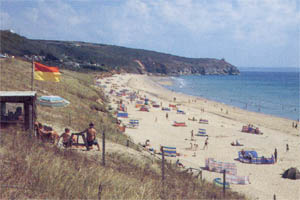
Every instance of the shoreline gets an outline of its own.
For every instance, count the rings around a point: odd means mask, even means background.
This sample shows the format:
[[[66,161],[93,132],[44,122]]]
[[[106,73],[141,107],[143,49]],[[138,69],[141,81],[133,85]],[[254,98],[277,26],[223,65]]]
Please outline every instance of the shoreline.
[[[171,79],[171,77],[163,77],[155,76],[151,75],[153,76],[148,76],[148,77],[151,81],[156,83],[161,87],[167,90],[175,95],[177,94],[183,96],[187,98],[191,98],[198,99],[203,101],[210,102],[221,108],[221,106],[222,106],[231,110],[236,110],[239,112],[244,112],[244,114],[251,113],[251,115],[256,115],[263,118],[267,117],[268,118],[272,118],[276,121],[285,121],[285,123],[286,127],[290,130],[291,125],[295,122],[297,122],[297,120],[295,120],[278,116],[265,113],[248,110],[241,108],[240,107],[224,103],[198,96],[186,94],[181,92],[177,92],[169,89],[163,86],[166,85],[171,85],[173,81],[171,80],[168,81],[167,79]],[[227,116],[226,115],[226,109],[225,112],[217,112],[219,111],[213,112],[213,113],[217,115],[223,115],[223,117],[229,117]],[[255,121],[250,123],[255,124],[261,125],[257,122],[259,121]],[[278,129],[278,128],[274,130],[279,130],[286,131],[286,129]],[[294,130],[292,127],[291,132],[292,133],[293,131],[297,136],[297,131],[296,134]],[[269,128],[273,128],[273,124],[272,126],[269,126]],[[298,121],[298,125],[299,129],[300,129],[299,125],[300,125]],[[234,120],[239,120],[236,118],[234,118]],[[244,123],[247,120],[243,120]],[[163,83],[168,82],[168,84]],[[300,131],[299,132],[299,137],[300,135]],[[159,80],[164,79],[161,81]]]
[[[178,96],[182,96],[185,98],[196,99],[201,101],[210,102],[210,104],[213,104],[221,109],[223,107],[223,112],[220,112],[217,110],[212,111],[211,113],[225,117],[229,117],[226,113],[226,109],[224,111],[224,108],[238,112],[243,112],[244,116],[248,113],[252,115],[257,115],[257,118],[271,118],[275,120],[276,121],[284,121],[284,125],[286,128],[282,128],[283,123],[280,123],[280,127],[274,128],[274,123],[271,124],[273,125],[268,125],[268,128],[276,130],[284,131],[285,133],[287,127],[288,131],[288,132],[294,135],[300,136],[300,130],[297,134],[297,129],[291,128],[292,123],[297,121],[291,119],[277,116],[269,114],[258,112],[248,110],[240,108],[236,106],[227,104],[213,100],[208,99],[204,97],[201,97],[173,91],[163,86],[160,82],[161,77],[157,76],[147,76],[152,82],[156,84],[160,87],[169,92],[173,94]],[[260,125],[259,120],[255,120],[248,123]],[[162,83],[166,82],[166,79],[171,79],[171,77],[163,77],[163,79]],[[240,118],[234,117],[236,118],[231,118],[232,120],[241,120],[241,118]],[[248,118],[241,121],[247,123]],[[192,103],[191,106],[195,107]],[[183,102],[186,104],[189,102]],[[173,99],[169,99],[167,100],[171,100]],[[169,81],[172,82],[172,80]],[[299,121],[298,124],[299,126]]]
[[[226,105],[233,108],[243,110],[247,112],[250,112],[263,115],[265,116],[279,118],[285,120],[290,120],[292,125],[293,122],[298,122],[298,124],[300,123],[300,119],[298,119],[298,120],[280,116],[276,115],[274,115],[257,111],[249,110],[242,108],[238,106],[233,105],[219,101],[206,98],[207,97],[192,95],[176,91],[174,91],[165,87],[166,86],[170,86],[174,85],[175,80],[172,80],[171,76],[167,77],[162,77],[154,75],[150,75],[152,76],[148,76],[151,81],[156,82],[161,86],[166,89],[173,92],[184,95],[189,96],[192,98],[196,98],[203,99],[207,101],[216,102],[214,103]]]
[[[125,89],[138,92],[140,96],[144,96],[166,107],[170,104],[181,104],[180,109],[186,112],[186,115],[178,114],[172,110],[168,112],[169,116],[166,120],[166,113],[159,108],[150,108],[150,112],[142,112],[137,109],[134,104],[122,97],[116,97],[110,94],[110,97],[116,100],[122,98],[126,106],[129,117],[129,119],[121,119],[125,124],[131,119],[139,119],[139,127],[135,129],[131,129],[127,128],[125,132],[136,143],[143,143],[149,139],[152,148],[159,151],[160,145],[176,147],[181,156],[169,159],[175,162],[177,158],[187,167],[199,168],[204,167],[206,158],[213,158],[217,161],[235,163],[239,176],[249,176],[251,184],[247,185],[231,185],[231,188],[235,191],[243,193],[250,199],[272,199],[275,193],[279,199],[297,199],[300,195],[298,188],[300,188],[300,182],[281,178],[281,173],[290,167],[296,167],[300,168],[300,160],[298,159],[300,151],[300,144],[297,130],[291,128],[292,121],[280,118],[247,111],[224,104],[204,99],[170,91],[151,79],[149,76],[128,74],[124,74],[110,77],[112,84],[119,84],[119,89]],[[278,148],[279,159],[278,163],[271,165],[263,165],[247,164],[236,161],[238,151],[242,149],[249,150],[256,150],[260,156],[270,157],[274,152],[274,148]],[[192,129],[195,133],[200,128],[205,128],[209,136],[208,149],[204,150],[202,148],[205,138],[196,136],[194,141],[190,140]],[[264,134],[260,135],[250,134],[241,132],[242,126],[250,123],[259,127]],[[204,170],[202,177],[211,182],[215,178],[223,176],[221,174]],[[201,124],[187,119],[193,117],[207,119],[210,124]],[[172,126],[173,121],[184,121],[188,127],[176,127]],[[241,147],[234,147],[229,144],[237,139],[245,146]],[[291,149],[286,153],[285,146],[288,143]],[[191,145],[196,145],[200,147],[197,149],[192,149]],[[175,96],[177,101],[172,100]],[[106,89],[108,94],[109,88]]]

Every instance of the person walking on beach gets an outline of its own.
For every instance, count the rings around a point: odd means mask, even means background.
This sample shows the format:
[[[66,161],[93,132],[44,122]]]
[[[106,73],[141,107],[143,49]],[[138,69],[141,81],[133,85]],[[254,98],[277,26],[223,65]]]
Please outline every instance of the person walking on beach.
[[[166,113],[166,118],[168,121],[168,113]]]
[[[286,152],[290,151],[289,150],[289,146],[290,145],[286,144]]]
[[[192,129],[191,134],[191,141],[195,140],[194,139],[194,134]]]
[[[275,148],[274,155],[275,159],[275,163],[277,163],[277,148]]]
[[[203,150],[208,149],[208,137],[207,137],[204,144]]]

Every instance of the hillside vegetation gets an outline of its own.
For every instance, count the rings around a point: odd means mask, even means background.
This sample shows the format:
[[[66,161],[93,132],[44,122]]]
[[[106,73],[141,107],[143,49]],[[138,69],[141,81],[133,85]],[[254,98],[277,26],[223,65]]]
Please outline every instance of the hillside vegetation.
[[[82,42],[72,41],[61,41],[39,40],[34,40],[23,37],[9,31],[0,31],[1,53],[5,53],[16,56],[25,56],[28,58],[33,55],[38,55],[38,59],[42,62],[50,65],[54,65],[78,71],[94,70],[101,71],[109,71],[113,70],[120,71],[124,71],[134,73],[150,73],[166,75],[191,74],[221,74],[232,75],[239,74],[238,69],[223,59],[205,58],[187,58],[168,54],[145,50],[128,48],[117,46]]]
[[[172,164],[166,164],[166,181],[162,184],[160,172],[160,161],[147,158],[143,160],[137,159],[123,152],[115,153],[109,151],[106,155],[106,166],[102,166],[99,153],[65,150],[48,143],[43,143],[17,127],[13,127],[6,129],[1,129],[0,146],[0,199],[24,199],[28,198],[43,199],[148,199],[224,199],[221,188],[215,186],[205,181],[201,181],[187,173],[178,171]],[[70,127],[72,131],[84,129],[91,121],[95,122],[98,132],[106,128],[109,141],[124,144],[128,138],[124,135],[119,133],[115,126],[113,117],[106,110],[106,99],[101,91],[93,86],[93,78],[94,74],[74,72],[67,70],[61,70],[62,74],[61,82],[54,83],[35,81],[34,89],[38,91],[38,95],[59,95],[71,102],[70,106],[63,108],[51,108],[38,107],[38,121],[49,124],[56,128]],[[0,82],[1,90],[30,90],[31,76],[31,63],[15,59],[0,60]],[[226,199],[245,199],[245,197],[229,190],[226,194]],[[70,112],[72,117],[71,123],[68,121]],[[94,107],[100,107],[98,112]]]

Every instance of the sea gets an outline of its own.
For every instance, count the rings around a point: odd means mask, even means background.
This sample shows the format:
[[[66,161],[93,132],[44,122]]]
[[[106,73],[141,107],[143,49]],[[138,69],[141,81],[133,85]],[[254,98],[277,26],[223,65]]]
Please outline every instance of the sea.
[[[278,68],[279,69],[265,68],[245,68],[240,70],[240,75],[231,75],[227,76],[221,75],[184,75],[175,77],[171,77],[173,84],[165,87],[173,91],[195,96],[202,97],[209,100],[212,100],[247,110],[276,116],[293,120],[299,120],[300,107],[299,100],[300,96],[299,83],[299,69],[296,68],[287,70]]]

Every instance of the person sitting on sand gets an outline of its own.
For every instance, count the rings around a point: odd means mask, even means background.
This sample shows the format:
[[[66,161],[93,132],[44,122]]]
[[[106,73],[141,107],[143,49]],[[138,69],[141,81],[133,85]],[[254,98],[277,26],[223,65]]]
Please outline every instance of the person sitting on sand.
[[[199,145],[195,143],[194,146],[194,151],[197,151],[198,149],[198,147]]]
[[[145,148],[148,146],[150,146],[149,142],[150,144],[150,140],[148,138],[145,142],[145,144],[141,145]]]
[[[245,152],[242,148],[241,153],[241,154],[244,159],[245,153]]]
[[[70,139],[71,135],[70,134],[70,130],[69,128],[65,128],[65,132],[63,133],[62,133],[57,142],[58,145],[60,138],[63,138],[63,145],[65,148],[70,147],[71,147],[71,143]]]
[[[180,159],[177,159],[176,164],[177,167],[181,167],[184,168],[184,165],[178,160]]]
[[[35,122],[34,126],[36,130],[36,134],[38,138],[40,138],[43,142],[45,141],[49,141],[54,144],[55,144],[55,141],[57,141],[59,137],[58,133],[51,128],[53,127],[44,126],[40,123],[39,122]]]
[[[89,151],[91,147],[92,148],[93,145],[97,145],[98,149],[98,151],[100,151],[100,147],[96,138],[96,130],[94,129],[94,125],[95,124],[91,123],[90,122],[89,127],[87,130],[87,137],[88,149]]]

